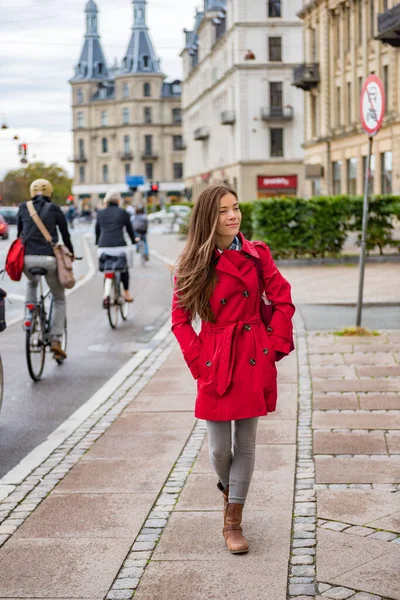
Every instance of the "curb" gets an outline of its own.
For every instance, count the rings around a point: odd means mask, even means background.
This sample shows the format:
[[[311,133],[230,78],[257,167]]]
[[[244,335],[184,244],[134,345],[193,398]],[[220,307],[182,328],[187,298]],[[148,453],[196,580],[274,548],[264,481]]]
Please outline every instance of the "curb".
[[[298,266],[302,267],[325,266],[348,265],[358,265],[360,259],[358,255],[353,256],[349,255],[335,258],[334,257],[320,258],[298,259],[276,259],[275,263],[279,269],[279,267],[287,267]],[[396,255],[376,256],[366,257],[366,263],[369,264],[396,263],[400,262],[400,254]]]

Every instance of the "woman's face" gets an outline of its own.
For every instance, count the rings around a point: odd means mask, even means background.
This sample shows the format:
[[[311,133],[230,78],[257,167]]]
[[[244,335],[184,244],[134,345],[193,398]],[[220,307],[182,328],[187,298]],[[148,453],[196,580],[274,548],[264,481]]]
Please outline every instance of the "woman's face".
[[[216,232],[217,236],[224,236],[234,237],[239,233],[242,217],[237,198],[232,194],[228,193],[220,198],[220,210],[217,230]]]

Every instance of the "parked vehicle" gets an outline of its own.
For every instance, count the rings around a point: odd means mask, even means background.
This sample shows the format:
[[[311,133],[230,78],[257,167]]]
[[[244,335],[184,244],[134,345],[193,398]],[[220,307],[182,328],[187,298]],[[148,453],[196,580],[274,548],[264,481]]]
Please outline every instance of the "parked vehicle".
[[[4,217],[0,215],[0,235],[1,239],[8,239],[9,235],[9,228],[8,224],[4,218]]]
[[[188,216],[191,212],[191,208],[187,206],[183,205],[171,205],[156,212],[148,214],[148,221],[152,223],[160,223],[170,224],[175,221],[176,221],[177,217],[183,218]]]
[[[0,214],[5,220],[9,225],[13,225],[17,224],[17,219],[18,207],[0,207]]]

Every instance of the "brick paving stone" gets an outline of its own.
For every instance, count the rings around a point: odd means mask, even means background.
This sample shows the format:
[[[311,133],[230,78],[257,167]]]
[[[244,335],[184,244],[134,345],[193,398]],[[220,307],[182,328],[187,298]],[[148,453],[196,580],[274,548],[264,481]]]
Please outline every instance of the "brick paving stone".
[[[292,584],[290,585],[289,586],[289,595],[293,596],[297,596],[302,594],[305,595],[311,595],[315,594],[315,585],[313,584]]]
[[[326,378],[330,378],[349,377],[356,378],[356,368],[352,365],[345,365],[339,366],[311,366],[311,372],[313,379]]]
[[[356,372],[357,376],[362,377],[393,377],[400,376],[400,365],[391,365],[387,366],[356,366]]]
[[[328,522],[323,525],[322,526],[323,529],[327,529],[335,531],[342,531],[348,527],[349,527],[349,525],[344,523],[333,521],[332,522]]]
[[[325,354],[317,355],[319,354],[310,355],[309,360],[310,358],[310,365],[313,366],[337,365],[344,365],[344,359],[343,354],[335,353],[333,354]]]
[[[314,411],[313,420],[313,429],[346,429],[395,430],[400,430],[400,414],[389,414],[391,413],[382,414],[374,412],[370,413],[362,413],[358,412],[346,413],[333,413],[321,411]]]
[[[129,599],[133,597],[133,591],[129,590],[113,590],[108,593],[106,597],[106,600],[122,600]]]
[[[298,565],[292,567],[291,570],[292,575],[296,576],[307,577],[311,577],[315,575],[315,566],[311,565]]]
[[[395,343],[389,344],[391,343],[386,343],[382,344],[371,344],[367,346],[360,344],[354,344],[354,353],[360,352],[377,353],[384,352],[393,353],[398,351],[399,345]]]
[[[369,536],[370,539],[376,539],[384,541],[391,541],[397,538],[398,538],[398,534],[396,534],[384,531],[379,531]]]
[[[359,456],[352,458],[329,458],[321,460],[317,455],[316,460],[316,483],[343,484],[357,483],[361,484],[384,483],[400,483],[400,461],[393,461],[390,457],[380,456],[365,457]]]
[[[302,555],[298,556],[292,556],[291,559],[291,564],[296,565],[310,565],[314,564],[314,560],[312,556],[305,555]]]
[[[357,395],[354,393],[349,393],[345,394],[313,394],[313,408],[322,410],[337,409],[353,409],[355,410],[359,408]],[[400,407],[400,401],[399,404]]]
[[[317,354],[329,354],[342,353],[351,352],[354,346],[347,344],[332,344],[318,345],[310,344],[308,348],[310,355]]]
[[[360,408],[362,409],[375,410],[373,409],[390,410],[400,410],[400,394],[389,394],[391,393],[383,394],[375,394],[371,393],[363,394],[360,393],[359,396]]]
[[[330,589],[331,589],[332,586],[330,584],[320,583],[318,585],[318,591],[321,593],[326,591]]]
[[[348,433],[342,432],[336,432],[314,431],[314,454],[341,454],[387,454],[387,449],[385,439],[384,431],[353,431]]]
[[[388,448],[389,454],[393,454],[400,453],[400,432],[398,432],[390,431],[385,435]]]
[[[352,600],[382,600],[381,596],[378,596],[374,594],[371,594],[363,592],[358,592],[354,597],[353,595]]]
[[[399,382],[395,379],[376,378],[376,379],[364,379],[352,380],[342,379],[313,380],[313,388],[315,391],[326,392],[370,392],[399,391]]]
[[[355,595],[355,590],[350,590],[352,589],[342,587],[338,587],[336,588],[332,587],[331,589],[323,593],[322,596],[324,598],[328,598],[338,600],[345,600]]]
[[[377,365],[387,364],[396,365],[393,353],[385,352],[377,351],[379,352],[372,352],[369,354],[359,352],[355,354],[344,354],[344,362],[347,364],[356,365],[360,365],[360,366],[368,364]]]
[[[374,533],[374,529],[366,527],[358,526],[351,526],[353,527],[349,527],[346,531],[346,533],[363,537],[369,536],[370,534]]]

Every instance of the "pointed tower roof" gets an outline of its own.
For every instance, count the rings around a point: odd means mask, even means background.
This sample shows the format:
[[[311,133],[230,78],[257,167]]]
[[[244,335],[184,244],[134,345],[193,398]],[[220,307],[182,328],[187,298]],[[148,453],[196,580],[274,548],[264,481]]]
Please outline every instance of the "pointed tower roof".
[[[109,79],[110,75],[102,48],[98,31],[98,9],[96,4],[93,0],[89,0],[86,5],[85,11],[86,15],[86,31],[85,40],[78,64],[75,68],[75,74],[70,82],[76,82],[86,80],[96,80],[100,81]]]
[[[149,33],[146,21],[146,12],[147,0],[132,0],[134,15],[134,23],[132,29],[132,34],[126,54],[122,62],[122,74],[142,74],[146,73],[153,74],[161,74],[160,63],[153,46]]]

